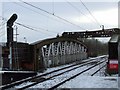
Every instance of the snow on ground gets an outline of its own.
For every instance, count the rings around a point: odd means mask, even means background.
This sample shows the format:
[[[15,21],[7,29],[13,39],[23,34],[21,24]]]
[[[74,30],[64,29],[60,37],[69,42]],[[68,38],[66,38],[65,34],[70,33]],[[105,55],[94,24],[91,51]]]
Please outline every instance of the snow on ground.
[[[38,72],[38,75],[41,75],[41,74],[47,73],[52,71],[57,70],[62,68],[70,66],[76,63],[76,62],[72,63],[71,64],[61,65],[61,66],[56,66],[56,67],[47,68],[47,70],[45,70],[43,73],[40,73]],[[88,61],[88,60],[96,59],[96,58],[89,58],[89,59],[84,60],[82,62]],[[93,61],[96,61],[96,60],[93,60]],[[101,56],[97,57],[98,58]],[[69,69],[71,69],[69,68]],[[99,59],[98,59],[99,60]],[[101,60],[102,60],[102,59]],[[72,67],[73,68],[73,67]],[[58,73],[58,72],[57,73]]]
[[[69,64],[57,66],[55,67],[47,68],[47,70],[46,70],[42,73],[38,73],[38,75],[39,75],[49,72],[60,69],[66,67],[70,66],[74,64],[76,64],[76,62],[74,62]],[[94,59],[96,58],[91,58],[87,59],[80,62],[83,62]],[[78,62],[79,62],[79,61],[78,60]]]
[[[67,82],[59,87],[60,88],[118,88],[118,78],[116,77],[106,77],[92,76],[79,76],[75,78],[74,79]]]
[[[118,79],[117,75],[114,75],[110,77],[110,76],[105,77],[104,74],[104,72],[105,68],[104,68],[94,76],[90,76],[90,75],[101,67],[102,67],[102,65],[106,64],[104,63],[100,65],[80,75],[73,79],[58,87],[59,88],[118,88]],[[53,78],[50,80],[46,81],[42,83],[40,83],[34,86],[30,87],[31,88],[49,88],[57,84],[58,83],[63,81],[76,74],[92,66],[92,64],[88,64],[90,65],[86,65],[82,67],[81,67],[69,72],[67,72],[64,74],[57,77]],[[65,65],[57,67],[47,69],[44,73],[59,69],[67,66],[71,65],[73,64],[67,64],[69,65]],[[14,87],[17,88],[33,83],[34,82],[28,82],[27,84],[25,83],[24,85],[24,83],[19,86]],[[46,77],[51,77],[49,76],[54,75],[52,74]],[[42,73],[37,73],[40,74],[44,74]],[[65,71],[64,69],[62,72]],[[57,75],[57,72],[56,73]]]
[[[104,63],[101,64],[89,70],[82,74],[80,75],[84,75],[89,76],[91,75],[100,68],[104,65],[106,64]],[[95,76],[105,76],[105,69],[107,67],[102,68],[99,72],[94,75]]]
[[[61,66],[51,67],[51,68],[47,68],[48,69],[43,72],[43,73],[40,73],[38,72],[38,75],[44,74],[44,73],[50,72],[55,70],[57,70],[62,68],[70,66],[76,63],[76,62],[70,63],[70,64],[66,64],[66,65],[60,65]],[[96,61],[96,59],[98,59],[98,61],[100,61],[100,59],[99,58],[107,55],[99,56],[94,58],[89,58],[89,59],[83,60],[81,62],[89,61],[89,60],[93,60],[94,61],[95,60]],[[101,59],[102,60],[102,59]],[[79,61],[78,61],[79,62]]]
[[[43,72],[43,73],[39,72],[36,74],[40,75],[43,74],[54,71],[55,70],[56,70],[66,67],[70,66],[74,64],[75,64],[75,62],[73,63],[64,65],[56,66],[57,67],[46,68],[48,69]]]
[[[117,82],[118,84],[118,80],[117,77],[101,77],[98,75],[104,75],[100,73],[97,74],[97,76],[90,76],[92,73],[99,69],[100,66],[96,66],[91,72],[91,70],[86,72],[87,73],[84,73],[80,75],[79,76],[79,77],[68,82],[59,87],[60,88],[116,88],[118,87]],[[87,65],[83,67],[81,67],[73,71],[69,72],[66,73],[62,75],[57,77],[56,79],[56,77],[50,80],[46,81],[42,83],[40,83],[30,88],[50,88],[50,87],[55,85],[60,82],[65,80],[81,71],[82,71],[90,67],[91,67],[91,65]]]
[[[74,70],[75,71],[68,72],[59,76],[52,79],[39,84],[32,87],[33,88],[49,88],[57,83],[59,83],[59,82],[68,78],[71,77],[71,76],[76,74],[76,72],[77,74],[79,70],[80,71],[84,70],[92,65],[88,65],[90,66],[84,66]],[[74,67],[71,67],[71,68],[60,71],[56,72],[56,73],[45,76],[43,77],[47,77],[46,78],[51,76],[56,75],[59,73],[66,72],[64,71],[69,70]],[[18,86],[15,86],[15,88],[19,88],[30,84],[32,82],[28,83],[30,82],[26,83],[25,83]],[[57,69],[60,68],[59,66]],[[56,69],[54,68],[53,68],[54,70]],[[53,71],[52,68],[51,71]],[[76,67],[78,66],[73,66]],[[63,68],[63,67],[62,66],[62,68]],[[41,74],[41,73],[40,72],[40,74]]]
[[[47,69],[45,72],[45,73],[49,72],[60,69],[66,67],[70,66],[76,63],[71,63],[73,64],[68,64],[59,66],[48,68]]]
[[[119,90],[120,90],[120,76],[118,79],[118,84]]]
[[[52,80],[48,80],[42,83],[40,83],[30,88],[50,88],[51,86],[55,86],[54,85],[59,83],[60,82],[69,78],[77,73],[79,72],[77,71],[82,71],[86,69],[86,67],[88,67],[87,68],[91,66],[83,66],[84,67],[79,68],[69,72],[67,72],[61,75],[51,79]],[[47,77],[49,77],[48,75]]]

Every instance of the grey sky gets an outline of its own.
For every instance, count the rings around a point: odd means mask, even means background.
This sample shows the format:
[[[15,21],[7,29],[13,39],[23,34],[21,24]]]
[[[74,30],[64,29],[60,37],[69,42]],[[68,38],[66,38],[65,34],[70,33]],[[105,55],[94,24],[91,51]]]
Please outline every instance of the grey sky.
[[[62,32],[67,31],[82,31],[84,30],[80,28],[65,22],[51,15],[45,13],[39,10],[27,5],[20,2],[3,2],[2,7],[2,16],[6,18],[7,19],[14,13],[16,13],[18,16],[18,20],[17,18],[16,22],[23,23],[21,24],[32,26],[32,28],[36,29],[40,32],[32,31],[30,30],[25,28],[18,25],[17,24],[19,36],[18,37],[18,41],[24,41],[24,39],[22,38],[26,37],[28,42],[30,43],[50,37],[55,37],[59,32],[60,36]],[[79,26],[88,30],[100,29],[100,26],[96,24],[95,20],[93,19],[85,8],[81,3],[80,1],[78,2],[72,2],[68,3],[67,0],[64,0],[64,2],[28,2],[47,11],[66,19],[67,20]],[[84,3],[89,9],[92,13],[93,15],[98,21],[101,25],[105,25],[105,28],[110,28],[119,27],[117,26],[118,20],[118,10],[117,12],[118,7],[117,2],[84,2]],[[6,39],[6,35],[1,38],[0,40],[5,41]],[[74,8],[73,8],[73,6],[81,11],[84,15],[83,15]],[[6,31],[4,28],[0,33],[3,31],[6,32]],[[54,1],[56,0],[51,0]],[[9,0],[11,1],[13,0]]]

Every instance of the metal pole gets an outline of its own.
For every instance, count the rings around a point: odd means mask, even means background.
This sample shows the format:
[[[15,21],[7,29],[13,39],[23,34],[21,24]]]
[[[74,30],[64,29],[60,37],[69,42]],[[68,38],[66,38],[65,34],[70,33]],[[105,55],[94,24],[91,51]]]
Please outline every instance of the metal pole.
[[[0,68],[2,71],[3,64],[2,61],[3,63],[2,54],[2,45],[0,45]]]
[[[98,42],[96,38],[96,52],[95,52],[98,57],[98,45],[97,47]]]
[[[119,74],[118,74],[120,78],[120,41],[118,43],[118,65],[119,67],[118,72]]]
[[[16,38],[15,49],[14,47],[15,51],[15,55],[16,59],[15,58],[16,64],[16,69],[19,70],[19,65],[18,54],[17,41],[17,35],[20,35],[17,33],[17,29],[18,29],[16,25],[14,26],[15,28],[16,32],[15,36],[16,34]]]
[[[9,61],[10,65],[10,70],[12,70],[12,46],[10,42],[10,63]]]
[[[120,40],[119,40],[119,43],[118,43],[119,45],[118,45],[118,65],[119,65],[119,69],[118,69],[119,71],[118,72],[119,74],[118,74],[120,78]],[[120,1],[118,2],[118,26],[120,28]],[[120,36],[119,37],[120,37]],[[119,39],[120,39],[120,38]],[[120,81],[119,82],[120,82]]]

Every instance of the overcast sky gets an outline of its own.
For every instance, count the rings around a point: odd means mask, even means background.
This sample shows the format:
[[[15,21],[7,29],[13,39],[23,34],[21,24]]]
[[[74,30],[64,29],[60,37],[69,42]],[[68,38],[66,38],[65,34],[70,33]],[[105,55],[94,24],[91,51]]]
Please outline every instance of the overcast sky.
[[[44,39],[49,38],[55,37],[58,33],[60,35],[65,31],[77,31],[94,30],[101,29],[100,26],[100,25],[104,25],[106,29],[107,28],[114,28],[118,27],[118,5],[117,1],[119,0],[111,0],[104,2],[99,2],[96,0],[96,2],[92,0],[91,2],[87,2],[87,0],[82,0],[83,2],[90,11],[94,17],[94,19],[89,13],[81,2],[77,0],[77,2],[73,2],[68,0],[61,0],[64,2],[57,2],[54,0],[49,1],[51,2],[42,2],[39,0],[38,0],[35,2],[27,2],[29,3],[40,8],[60,17],[65,19],[73,24],[68,23],[49,14],[38,9],[34,8],[19,1],[15,0],[9,0],[10,2],[2,2],[2,17],[9,19],[11,15],[15,13],[18,15],[18,19],[15,21],[32,28],[37,31],[30,30],[24,27],[20,26],[16,24],[14,25],[17,25],[18,34],[18,41],[23,42],[21,41],[25,41],[24,38],[25,36],[30,44],[36,41]],[[4,32],[5,32],[3,36],[0,37],[1,42],[2,41],[6,41],[6,29],[1,23],[0,26],[0,35]],[[1,20],[0,22],[5,22],[0,19]],[[17,1],[15,2],[11,2],[13,1]]]

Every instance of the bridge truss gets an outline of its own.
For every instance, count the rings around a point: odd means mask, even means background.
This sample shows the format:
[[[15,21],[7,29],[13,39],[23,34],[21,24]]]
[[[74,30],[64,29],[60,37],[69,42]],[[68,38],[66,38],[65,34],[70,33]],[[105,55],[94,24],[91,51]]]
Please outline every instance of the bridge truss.
[[[35,54],[34,52],[35,58],[34,60],[36,61],[35,63],[36,65],[34,66],[38,66],[35,68],[38,70],[42,68],[52,67],[55,66],[62,65],[76,61],[84,59],[88,58],[87,57],[87,47],[78,40],[66,38],[60,37],[56,38],[48,39],[35,43],[34,42],[34,46]]]

